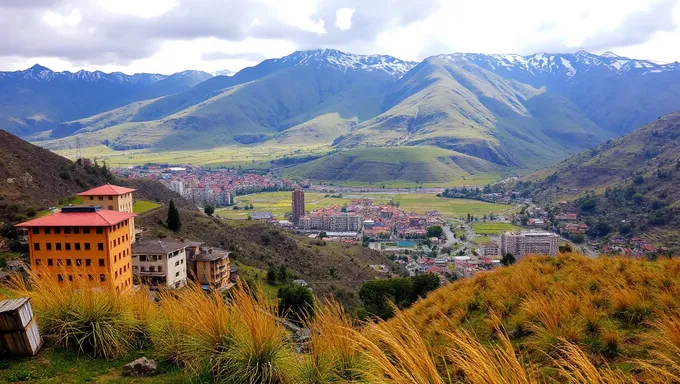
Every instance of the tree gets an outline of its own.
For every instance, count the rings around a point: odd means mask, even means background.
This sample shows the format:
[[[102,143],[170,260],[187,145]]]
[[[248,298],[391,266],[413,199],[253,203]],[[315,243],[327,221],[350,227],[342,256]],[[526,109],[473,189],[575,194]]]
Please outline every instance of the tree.
[[[280,316],[284,316],[292,320],[300,322],[307,317],[313,316],[314,304],[314,297],[312,291],[307,287],[300,285],[288,285],[279,289],[278,293],[279,303],[279,312]]]
[[[325,231],[321,231],[318,235],[318,239],[322,239],[327,237],[327,233]]]
[[[341,208],[341,212],[346,213],[348,208],[348,206],[346,202]]]
[[[501,262],[501,264],[505,266],[508,266],[514,264],[516,261],[515,257],[511,253],[507,253],[502,257]]]
[[[167,220],[167,225],[170,230],[177,232],[180,230],[182,225],[179,212],[176,207],[173,200],[170,200],[168,211]]]
[[[276,284],[277,276],[278,272],[276,267],[273,265],[271,265],[268,270],[267,273],[266,278],[267,282],[271,285],[275,285]]]
[[[427,236],[431,238],[431,237],[435,237],[437,238],[441,237],[443,233],[443,229],[442,227],[438,225],[433,225],[435,226],[428,227],[427,230]]]
[[[439,277],[434,274],[430,273],[425,274],[419,275],[412,278],[413,282],[412,287],[413,289],[411,298],[414,303],[417,300],[426,296],[430,292],[440,287],[440,281]]]
[[[213,215],[215,211],[215,207],[213,204],[209,203],[205,205],[204,209],[204,213],[208,215],[208,216],[212,216]]]
[[[287,281],[288,279],[288,273],[286,268],[285,265],[281,265],[279,268],[279,270],[277,275],[277,279],[282,283]]]

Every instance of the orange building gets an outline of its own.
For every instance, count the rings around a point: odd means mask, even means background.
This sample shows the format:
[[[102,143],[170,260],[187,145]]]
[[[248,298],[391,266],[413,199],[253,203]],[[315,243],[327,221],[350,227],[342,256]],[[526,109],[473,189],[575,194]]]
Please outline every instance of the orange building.
[[[17,227],[28,229],[30,256],[30,264],[39,274],[49,273],[60,281],[71,280],[75,277],[85,277],[102,282],[111,282],[118,292],[132,287],[131,250],[130,226],[135,215],[131,213],[103,210],[99,207],[79,206],[68,206],[51,215],[34,219],[17,225]]]
[[[77,194],[83,197],[83,205],[88,206],[100,206],[105,209],[121,212],[133,213],[133,200],[132,193],[136,190],[134,189],[108,184]],[[135,232],[134,219],[130,219],[130,236],[133,243],[136,241]]]

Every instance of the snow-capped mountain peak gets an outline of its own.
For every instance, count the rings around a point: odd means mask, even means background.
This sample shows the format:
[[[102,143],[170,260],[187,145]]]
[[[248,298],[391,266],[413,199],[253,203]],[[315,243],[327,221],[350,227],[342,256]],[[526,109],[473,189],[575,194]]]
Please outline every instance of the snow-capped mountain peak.
[[[226,69],[225,70],[221,70],[210,73],[214,76],[233,76],[236,72]]]
[[[292,64],[296,66],[301,65],[305,65],[334,68],[345,72],[354,71],[383,72],[398,78],[402,76],[418,63],[412,62],[404,61],[394,57],[385,55],[359,55],[347,53],[334,49],[316,49],[318,50],[297,51],[292,54],[276,60],[278,62]]]

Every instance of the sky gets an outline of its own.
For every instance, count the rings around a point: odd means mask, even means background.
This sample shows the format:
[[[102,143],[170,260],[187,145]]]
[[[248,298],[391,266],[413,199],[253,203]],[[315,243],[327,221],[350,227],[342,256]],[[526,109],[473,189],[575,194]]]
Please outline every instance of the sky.
[[[211,72],[228,69],[234,71],[253,65],[267,58],[281,57],[300,49],[333,48],[357,54],[387,54],[406,60],[418,61],[436,54],[460,52],[530,54],[539,52],[568,53],[583,50],[598,54],[609,51],[628,57],[669,62],[680,61],[680,0],[572,0],[568,2],[551,0],[177,0],[0,0],[0,29],[4,35],[0,40],[0,70],[21,70],[38,63],[56,71],[98,70],[131,73],[147,72],[168,74],[189,69]]]

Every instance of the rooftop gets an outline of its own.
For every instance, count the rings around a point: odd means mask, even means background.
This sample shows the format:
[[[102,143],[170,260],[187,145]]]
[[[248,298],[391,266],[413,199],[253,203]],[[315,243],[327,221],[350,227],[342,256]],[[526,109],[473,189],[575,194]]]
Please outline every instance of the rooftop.
[[[120,195],[130,193],[135,191],[135,189],[128,188],[109,184],[107,184],[83,192],[78,194],[80,196],[97,196]]]
[[[207,250],[203,250],[195,256],[195,261],[213,261],[229,257],[230,252],[215,248],[211,248]]]
[[[139,241],[136,243],[132,244],[132,254],[153,254],[151,255],[167,254],[186,248],[189,244],[180,241],[170,240],[150,239]]]
[[[78,211],[74,212],[71,207],[71,211],[68,210],[54,213],[51,215],[41,217],[15,225],[18,227],[54,227],[59,226],[70,227],[93,227],[112,226],[136,216],[135,214],[108,210],[97,210],[97,209]]]

